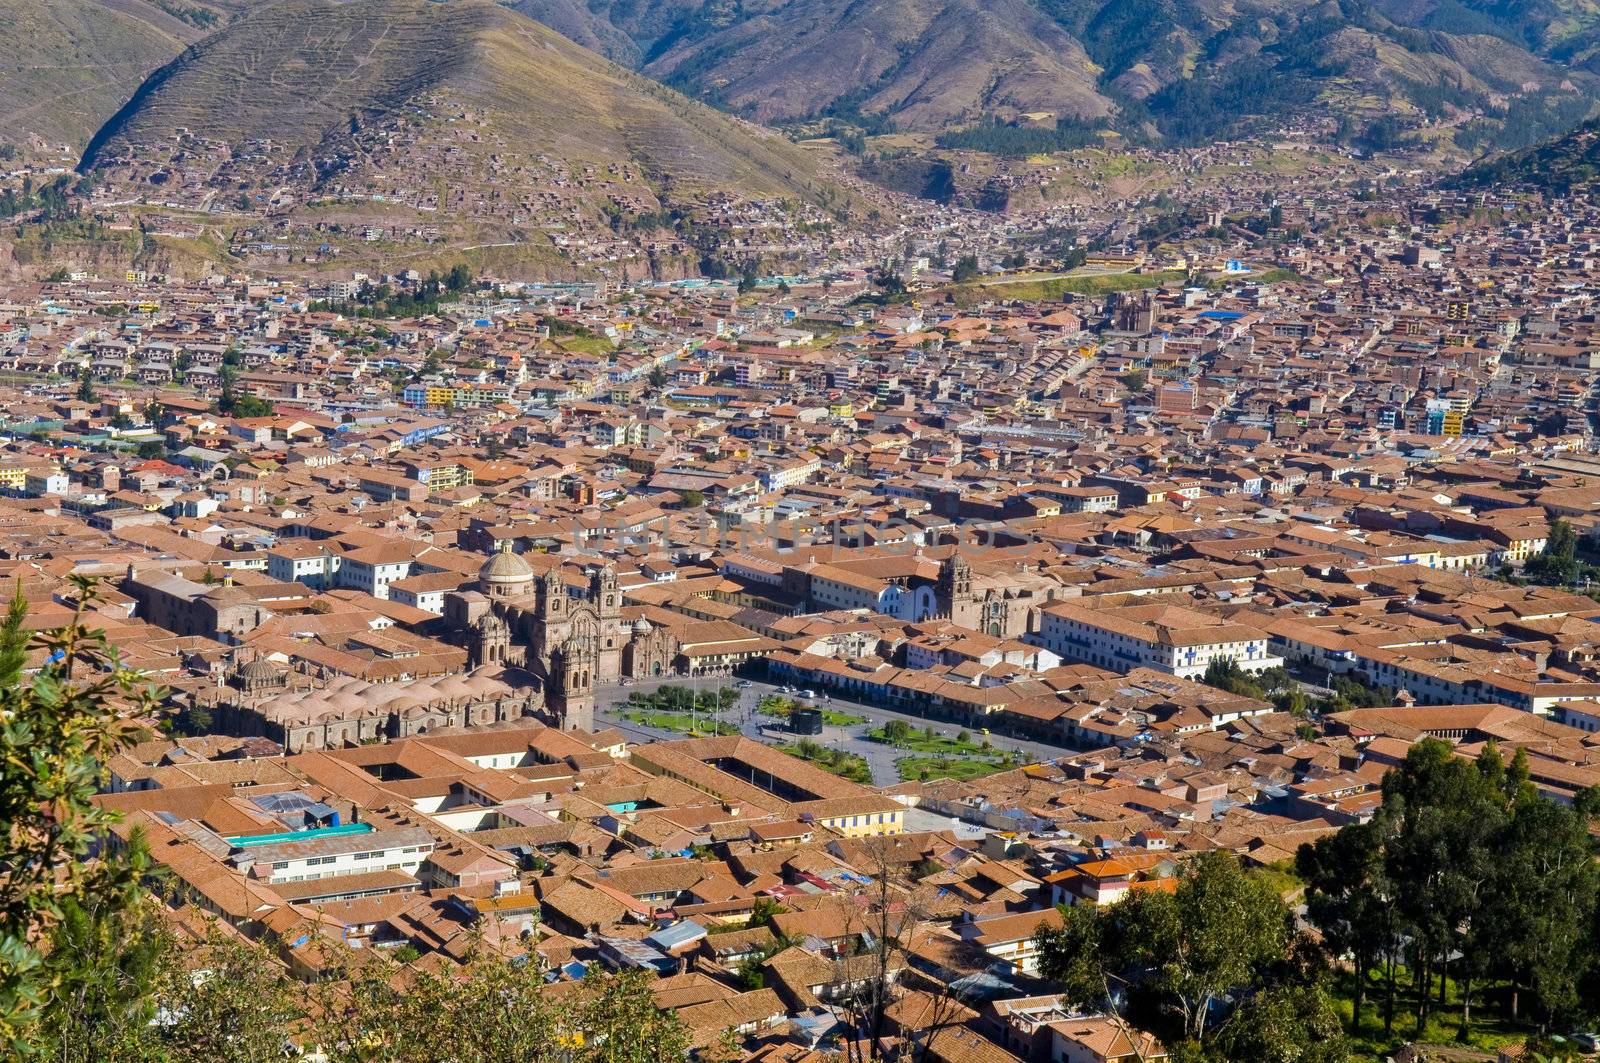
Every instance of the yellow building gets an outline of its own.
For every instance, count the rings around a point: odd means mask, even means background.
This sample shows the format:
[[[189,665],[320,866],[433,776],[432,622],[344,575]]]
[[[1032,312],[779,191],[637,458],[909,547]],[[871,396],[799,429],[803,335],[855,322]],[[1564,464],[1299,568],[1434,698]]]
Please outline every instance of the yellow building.
[[[810,821],[850,838],[883,836],[902,833],[904,828],[904,807],[890,799],[874,796],[846,797],[799,803],[791,807],[791,812],[810,817]]]

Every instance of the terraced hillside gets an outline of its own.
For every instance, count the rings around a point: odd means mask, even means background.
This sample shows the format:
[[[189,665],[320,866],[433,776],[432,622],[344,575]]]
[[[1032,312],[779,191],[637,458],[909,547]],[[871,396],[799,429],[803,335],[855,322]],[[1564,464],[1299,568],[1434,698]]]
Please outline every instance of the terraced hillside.
[[[364,133],[381,128],[388,143],[411,136],[423,148],[435,124],[468,114],[483,125],[484,135],[571,165],[633,163],[651,180],[680,190],[717,188],[762,195],[814,194],[818,187],[809,157],[782,139],[729,118],[600,59],[539,24],[484,0],[284,0],[259,8],[158,71],[95,137],[85,157],[86,169],[104,169],[116,162],[184,166],[194,162],[195,144],[208,143],[259,157],[242,171],[284,166],[318,182],[355,164],[376,147]],[[454,155],[472,156],[470,148],[457,146]]]
[[[171,60],[203,33],[202,29],[145,0],[0,0],[0,140],[20,143],[31,137],[50,143],[82,147],[99,128],[126,101],[151,71]]]
[[[153,74],[90,142],[82,161],[93,211],[127,220],[176,212],[187,220],[156,223],[176,249],[188,258],[267,267],[448,262],[450,248],[481,268],[523,277],[621,272],[669,277],[724,266],[753,233],[768,256],[780,257],[856,210],[857,197],[807,151],[774,132],[732,117],[609,62],[537,22],[488,0],[279,0],[254,6]]]

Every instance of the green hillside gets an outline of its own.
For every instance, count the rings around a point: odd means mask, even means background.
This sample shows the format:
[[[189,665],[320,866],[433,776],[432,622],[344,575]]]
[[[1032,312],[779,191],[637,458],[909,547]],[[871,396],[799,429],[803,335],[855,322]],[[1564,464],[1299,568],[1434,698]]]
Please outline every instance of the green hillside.
[[[1591,184],[1600,178],[1600,121],[1590,121],[1565,135],[1531,148],[1486,159],[1470,167],[1459,176],[1456,183],[1462,186],[1526,186],[1562,195],[1577,186]]]

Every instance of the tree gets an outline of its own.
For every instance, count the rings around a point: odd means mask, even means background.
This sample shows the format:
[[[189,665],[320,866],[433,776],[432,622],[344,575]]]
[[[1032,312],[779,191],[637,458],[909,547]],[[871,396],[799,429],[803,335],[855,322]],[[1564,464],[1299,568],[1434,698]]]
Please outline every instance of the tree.
[[[1138,890],[1108,908],[1078,905],[1063,912],[1064,926],[1039,933],[1040,972],[1061,983],[1075,1006],[1132,1012],[1139,1025],[1160,1031],[1170,1044],[1189,1044],[1197,1054],[1210,1052],[1212,1035],[1223,1029],[1260,1029],[1266,1022],[1250,1015],[1250,1010],[1272,1001],[1269,990],[1287,984],[1291,941],[1289,913],[1276,889],[1262,877],[1247,872],[1231,853],[1215,849],[1187,863],[1173,891]],[[1321,1010],[1302,1000],[1295,1008],[1309,1017],[1305,1024],[1279,1033],[1305,1045],[1325,1037]],[[1306,993],[1321,993],[1312,982],[1302,976],[1294,982]]]
[[[76,396],[77,400],[84,403],[97,403],[97,397],[89,367],[86,363],[80,371]]]
[[[1523,565],[1523,575],[1529,580],[1544,585],[1566,585],[1575,581],[1581,569],[1575,557],[1577,542],[1577,535],[1571,524],[1563,518],[1556,518],[1551,524],[1544,549]]]
[[[175,1063],[258,1063],[265,1060],[290,1058],[293,1053],[290,1037],[306,1017],[303,994],[290,981],[278,960],[260,945],[243,938],[215,923],[201,947],[188,957],[170,951],[157,991],[165,1021],[164,1038],[168,1058]]]
[[[584,1044],[576,1059],[584,1063],[675,1063],[686,1055],[690,1047],[690,1033],[675,1014],[658,1010],[651,989],[651,978],[639,970],[616,974],[604,974],[585,979],[587,992],[577,1012]]]
[[[137,457],[144,460],[153,460],[162,458],[165,453],[165,445],[158,441],[149,440],[139,443],[135,451]]]
[[[1383,833],[1390,822],[1384,817],[1365,824],[1358,824],[1302,846],[1296,858],[1296,871],[1306,883],[1307,919],[1322,933],[1325,945],[1334,957],[1350,957],[1355,972],[1351,1030],[1359,1032],[1369,970],[1382,963],[1388,992],[1385,1014],[1386,1032],[1392,1030],[1395,975],[1403,941],[1403,928],[1397,916],[1394,882],[1386,874],[1383,858]]]
[[[1232,991],[1252,981],[1266,965],[1282,958],[1287,942],[1287,917],[1281,899],[1262,879],[1248,875],[1232,855],[1213,850],[1190,863],[1173,894],[1154,892],[1141,894],[1143,911],[1136,911],[1135,919],[1148,936],[1141,944],[1145,956],[1158,969],[1153,988],[1170,996],[1171,1005],[1182,1015],[1184,1032],[1195,1041],[1204,1043],[1214,1005]]]
[[[1458,975],[1462,980],[1464,1023],[1470,1015],[1472,981],[1483,956],[1484,927],[1481,921],[1500,857],[1495,851],[1505,822],[1506,800],[1487,765],[1463,760],[1443,741],[1427,740],[1412,747],[1401,767],[1384,777],[1384,813],[1395,820],[1386,841],[1386,860],[1389,876],[1406,887],[1397,895],[1399,911],[1410,927],[1415,963],[1412,971],[1418,1029],[1425,1029],[1431,1009],[1429,991],[1436,976],[1442,980],[1451,955],[1459,952]]]
[[[1214,658],[1208,665],[1200,681],[1206,685],[1238,695],[1262,700],[1266,698],[1266,690],[1255,679],[1244,672],[1233,658]]]
[[[907,290],[905,282],[897,272],[888,268],[880,268],[873,277],[873,284],[886,296],[893,297],[905,294]]]
[[[1350,1048],[1341,1031],[1338,1017],[1324,993],[1314,986],[1286,985],[1267,988],[1251,999],[1248,1005],[1237,1009],[1219,1029],[1215,1041],[1214,1058],[1233,1063],[1346,1063]]]
[[[1473,1008],[1483,987],[1494,979],[1509,981],[1513,1019],[1525,995],[1533,1001],[1542,1027],[1592,1017],[1600,966],[1596,960],[1598,878],[1588,831],[1590,802],[1581,796],[1570,809],[1553,803],[1531,785],[1528,758],[1521,749],[1508,766],[1492,741],[1473,761],[1461,757],[1445,742],[1429,739],[1412,746],[1404,762],[1383,779],[1383,803],[1369,824],[1350,826],[1301,850],[1297,863],[1307,882],[1307,914],[1335,955],[1350,957],[1356,970],[1356,1021],[1369,966],[1381,964],[1386,988],[1385,1031],[1393,1031],[1396,966],[1405,965],[1414,989],[1417,1030],[1426,1029],[1431,1011],[1445,1002],[1445,977],[1453,977],[1460,1001],[1458,1037],[1471,1034]]]
[[[772,922],[773,917],[788,911],[782,904],[770,898],[764,897],[757,897],[753,903],[751,914],[746,924],[747,929],[768,925]]]
[[[443,971],[425,966],[411,968],[403,991],[392,984],[393,967],[368,962],[347,981],[328,982],[321,988],[316,1035],[331,1063],[423,1063],[444,1059],[465,1063],[500,1063],[511,1060],[565,1059],[572,1063],[680,1063],[689,1049],[689,1032],[675,1013],[657,1009],[648,977],[640,972],[591,974],[554,1005],[534,955],[515,960],[485,952],[474,952],[459,970]]]
[[[912,726],[904,720],[894,719],[888,721],[883,725],[881,733],[885,742],[897,746],[902,745],[910,740],[914,733]]]
[[[93,801],[104,777],[104,765],[145,734],[138,718],[155,711],[156,693],[138,672],[125,668],[102,634],[88,631],[82,620],[98,594],[94,577],[71,574],[76,604],[71,624],[30,639],[25,626],[27,608],[19,583],[0,633],[0,821],[7,827],[0,859],[0,1011],[0,1043],[18,1057],[36,1048],[37,1027],[52,992],[67,980],[64,972],[47,964],[45,944],[65,921],[93,913],[91,898],[119,898],[141,870],[130,861],[110,857],[92,865],[83,859],[103,837],[113,817]],[[45,665],[29,680],[22,672],[31,646],[45,653]]]
[[[1120,1012],[1124,1000],[1119,959],[1121,951],[1121,933],[1126,924],[1120,919],[1107,918],[1107,913],[1094,905],[1077,904],[1061,909],[1063,923],[1060,928],[1043,932],[1038,937],[1040,971],[1059,984],[1065,996],[1074,1006],[1087,1010],[1107,1009]]]
[[[886,1013],[896,998],[895,985],[899,970],[908,966],[908,955],[919,945],[916,934],[929,917],[937,889],[917,883],[904,863],[896,860],[899,842],[891,837],[878,836],[857,840],[859,865],[871,882],[845,910],[846,930],[861,943],[858,952],[836,959],[834,979],[853,984],[853,991],[839,1003],[852,1031],[843,1054],[846,1063],[925,1063],[940,1033],[956,1022],[964,1007],[960,992],[947,989],[930,995],[919,1029],[899,1031],[899,1036],[890,1036]]]
[[[952,275],[953,281],[958,284],[967,283],[976,279],[980,274],[979,262],[975,255],[969,254],[963,256],[957,260]]]
[[[1543,1026],[1580,1017],[1581,980],[1586,966],[1594,963],[1592,943],[1584,940],[1596,912],[1597,875],[1584,814],[1530,793],[1516,799],[1499,851],[1498,873],[1491,887],[1492,911],[1484,921],[1486,950],[1497,958],[1496,970],[1511,982],[1513,1015],[1519,1014],[1521,991],[1529,990]],[[1509,785],[1518,786],[1515,776],[1509,776]]]
[[[680,507],[686,509],[696,509],[702,507],[705,503],[704,493],[693,489],[687,489],[680,492]]]
[[[125,864],[103,866],[99,880],[81,896],[66,899],[61,919],[53,931],[43,969],[51,987],[35,1039],[41,1055],[63,1063],[100,1063],[108,1061],[145,1059],[155,1051],[156,1033],[151,1024],[157,1016],[157,984],[166,965],[174,961],[173,943],[158,919],[153,900],[142,887],[141,878],[152,871],[144,838],[136,833],[129,843]]]

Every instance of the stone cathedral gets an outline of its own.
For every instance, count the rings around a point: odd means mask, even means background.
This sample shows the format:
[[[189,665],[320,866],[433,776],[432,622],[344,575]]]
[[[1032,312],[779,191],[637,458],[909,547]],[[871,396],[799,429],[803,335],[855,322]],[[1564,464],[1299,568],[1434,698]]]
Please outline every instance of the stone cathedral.
[[[629,623],[622,617],[622,596],[614,569],[608,564],[591,570],[586,594],[571,594],[558,565],[538,578],[526,560],[506,549],[493,555],[480,569],[477,588],[445,595],[445,618],[465,640],[473,666],[506,666],[524,669],[542,681],[545,706],[563,728],[592,730],[596,687],[617,683],[623,676],[654,677],[673,673],[678,648],[671,636],[642,619]]]

